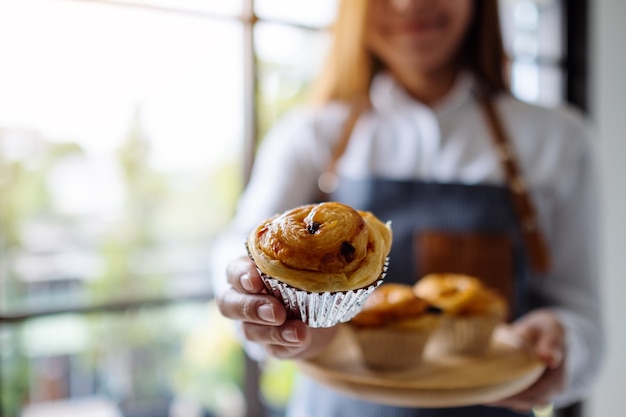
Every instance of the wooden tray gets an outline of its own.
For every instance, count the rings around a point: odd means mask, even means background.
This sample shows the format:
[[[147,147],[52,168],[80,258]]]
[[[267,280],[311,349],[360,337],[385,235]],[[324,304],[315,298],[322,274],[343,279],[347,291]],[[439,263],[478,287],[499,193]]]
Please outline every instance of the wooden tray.
[[[424,354],[424,362],[415,368],[399,372],[379,372],[368,369],[362,362],[360,351],[348,326],[341,325],[338,335],[325,352],[315,359],[295,362],[300,370],[317,381],[334,388],[348,395],[370,401],[399,406],[422,407],[449,407],[488,403],[513,395],[525,389],[538,379],[545,367],[522,342],[505,326],[499,327],[494,334],[491,346],[483,356],[442,356],[428,350]]]

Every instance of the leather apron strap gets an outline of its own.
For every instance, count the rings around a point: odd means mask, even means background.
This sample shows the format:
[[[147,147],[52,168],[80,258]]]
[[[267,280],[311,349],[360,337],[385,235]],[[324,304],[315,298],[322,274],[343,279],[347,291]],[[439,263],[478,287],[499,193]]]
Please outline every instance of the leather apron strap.
[[[320,176],[318,180],[318,187],[321,193],[321,200],[327,200],[329,195],[337,189],[338,183],[338,177],[336,173],[336,166],[339,160],[346,150],[353,130],[359,117],[364,110],[369,107],[369,101],[366,99],[357,99],[350,105],[350,112],[341,132],[339,140],[332,152],[331,159],[327,168]]]
[[[535,208],[524,181],[515,155],[512,148],[510,140],[493,103],[493,97],[484,91],[477,96],[490,131],[493,143],[497,150],[506,181],[520,226],[532,269],[538,273],[545,273],[550,270],[551,262],[548,248],[538,223]],[[338,181],[336,171],[337,163],[346,150],[353,130],[360,115],[368,106],[367,100],[357,100],[351,107],[351,111],[345,124],[326,171],[319,176],[318,185],[324,199],[337,188]]]
[[[521,173],[516,156],[513,150],[511,142],[494,105],[491,95],[485,93],[478,95],[481,106],[491,132],[491,137],[498,153],[502,168],[505,174],[515,210],[520,224],[526,248],[528,250],[532,269],[539,273],[545,273],[549,271],[551,265],[551,261],[548,248],[538,223],[535,208]]]

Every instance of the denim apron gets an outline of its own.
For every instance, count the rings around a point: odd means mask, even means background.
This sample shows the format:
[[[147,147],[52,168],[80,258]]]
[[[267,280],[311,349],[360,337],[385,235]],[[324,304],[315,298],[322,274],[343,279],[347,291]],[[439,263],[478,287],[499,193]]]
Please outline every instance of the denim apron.
[[[419,265],[415,255],[419,252],[417,236],[423,231],[439,230],[445,232],[489,233],[508,234],[513,242],[515,309],[513,316],[519,316],[526,311],[528,267],[518,219],[512,206],[508,188],[504,186],[400,181],[376,178],[367,180],[341,180],[338,189],[330,196],[333,200],[345,203],[357,209],[370,211],[383,221],[391,220],[394,241],[391,250],[389,268],[385,282],[399,282],[410,284],[415,282]],[[397,407],[367,402],[344,395],[302,376],[297,384],[287,416],[292,417],[447,417],[508,417],[531,416],[493,407],[479,406],[436,409],[420,409]]]
[[[497,149],[500,155],[507,182],[502,185],[475,185],[375,178],[356,180],[341,178],[336,189],[327,195],[328,200],[342,202],[360,210],[370,211],[383,221],[392,221],[393,241],[386,281],[413,284],[426,272],[449,272],[472,273],[464,270],[448,271],[429,271],[421,262],[434,257],[421,255],[429,251],[421,237],[438,233],[445,235],[506,237],[511,254],[509,261],[506,282],[497,282],[498,275],[487,284],[501,290],[506,289],[511,312],[508,319],[516,319],[534,306],[529,291],[529,279],[549,267],[549,256],[536,226],[532,204],[521,180],[521,176],[514,157],[509,151],[508,138],[490,98],[486,96],[480,100]],[[522,414],[506,409],[484,406],[474,406],[447,408],[405,408],[373,403],[350,397],[322,385],[303,375],[296,384],[286,417],[509,417],[532,416],[532,413]],[[334,158],[340,158],[359,113],[357,108],[346,128],[340,150]],[[452,265],[464,251],[454,251],[448,244],[442,265]],[[487,257],[483,260],[488,272],[491,259],[487,249]]]

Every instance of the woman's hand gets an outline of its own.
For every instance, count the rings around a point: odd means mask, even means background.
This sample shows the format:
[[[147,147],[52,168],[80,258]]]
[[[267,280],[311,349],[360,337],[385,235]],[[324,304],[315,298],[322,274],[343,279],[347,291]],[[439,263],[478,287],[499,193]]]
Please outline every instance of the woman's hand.
[[[311,328],[300,320],[287,320],[286,310],[281,302],[274,297],[266,293],[264,285],[254,265],[248,257],[241,257],[230,263],[227,268],[227,279],[231,288],[219,295],[217,299],[217,303],[220,311],[225,317],[242,322],[242,331],[247,340],[262,345],[269,354],[282,359],[296,359],[312,357],[321,352],[330,342],[336,332],[336,328]]]
[[[557,316],[549,310],[535,310],[520,319],[512,325],[513,331],[523,339],[534,351],[538,358],[546,364],[546,369],[541,377],[534,384],[524,391],[511,397],[501,400],[490,405],[508,408],[518,411],[526,412],[535,407],[539,407],[550,404],[555,395],[564,390],[565,378],[565,331]]]

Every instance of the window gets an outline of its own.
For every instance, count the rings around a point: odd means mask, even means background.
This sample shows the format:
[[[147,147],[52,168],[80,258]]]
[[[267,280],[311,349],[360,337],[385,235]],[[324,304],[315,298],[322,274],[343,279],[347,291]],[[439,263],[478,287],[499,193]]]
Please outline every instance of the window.
[[[560,66],[564,56],[564,43],[562,37],[563,26],[560,0],[539,1],[523,0],[506,0],[502,9],[503,33],[507,52],[511,59],[511,85],[513,93],[521,99],[548,105],[555,105],[564,103],[564,77]]]
[[[233,2],[211,2],[215,8],[230,4],[229,10],[198,9],[206,2],[131,2],[6,0],[0,2],[0,151],[0,282],[2,415],[46,416],[54,410],[66,416],[82,405],[83,415],[95,415],[97,409],[121,412],[125,416],[154,415],[155,408],[165,410],[193,394],[193,381],[225,378],[235,385],[222,384],[223,395],[198,397],[206,408],[219,407],[218,399],[236,398],[242,405],[240,361],[229,355],[241,355],[240,350],[210,345],[212,331],[207,325],[220,316],[206,305],[211,296],[206,259],[211,239],[229,219],[242,182],[243,116],[243,29]],[[204,346],[209,353],[224,350],[213,365],[194,352]]]

